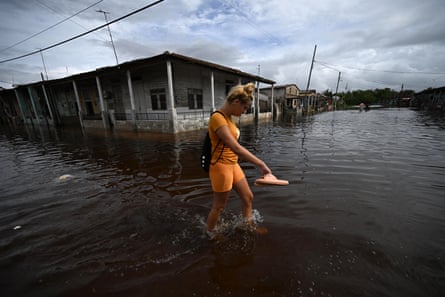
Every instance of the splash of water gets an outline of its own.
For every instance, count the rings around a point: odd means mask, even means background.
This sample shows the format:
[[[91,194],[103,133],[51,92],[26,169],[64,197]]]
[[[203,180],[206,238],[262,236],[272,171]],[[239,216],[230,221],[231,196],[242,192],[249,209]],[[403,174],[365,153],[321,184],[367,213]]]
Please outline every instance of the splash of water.
[[[235,230],[247,231],[251,233],[255,231],[257,225],[264,222],[264,219],[260,212],[256,209],[253,209],[251,218],[244,218],[241,214],[227,213],[223,213],[220,219],[216,228],[214,232],[223,234],[228,235],[232,234]],[[207,226],[207,225],[202,217],[200,221],[205,231]]]

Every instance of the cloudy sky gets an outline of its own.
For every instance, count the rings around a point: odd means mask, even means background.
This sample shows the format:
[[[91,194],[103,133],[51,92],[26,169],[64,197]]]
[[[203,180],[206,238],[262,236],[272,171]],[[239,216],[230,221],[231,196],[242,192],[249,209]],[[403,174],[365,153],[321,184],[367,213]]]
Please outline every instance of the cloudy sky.
[[[301,89],[306,89],[314,47],[317,46],[310,88],[322,92],[328,89],[335,92],[339,71],[341,75],[339,91],[362,89],[389,88],[399,91],[401,87],[418,91],[431,87],[445,86],[445,1],[441,0],[273,0],[165,0],[160,3],[115,23],[110,26],[119,63],[160,54],[165,51],[173,52],[235,68],[273,80],[280,84],[296,83]],[[106,27],[64,44],[41,52],[39,50],[86,32],[104,24],[104,14],[96,10],[106,11],[109,22],[156,1],[88,0],[0,0],[0,86],[10,88],[12,84],[30,83],[41,79],[41,73],[45,74],[44,65],[49,79],[59,78],[102,67],[115,65],[116,61]],[[13,59],[36,51],[37,53],[23,58]]]

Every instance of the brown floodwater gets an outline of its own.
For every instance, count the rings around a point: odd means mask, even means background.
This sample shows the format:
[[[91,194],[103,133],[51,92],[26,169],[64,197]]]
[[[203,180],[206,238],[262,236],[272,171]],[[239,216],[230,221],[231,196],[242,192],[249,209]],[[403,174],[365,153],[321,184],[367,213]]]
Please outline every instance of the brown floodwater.
[[[211,190],[208,178],[198,164],[204,131],[173,135],[127,132],[83,131],[66,128],[28,127],[12,131],[3,127],[0,132],[0,295],[5,297],[36,296],[378,296],[443,296],[445,284],[445,119],[406,109],[380,109],[367,112],[338,111],[301,118],[289,117],[272,122],[262,122],[241,127],[241,143],[265,160],[278,178],[288,179],[291,185],[283,187],[254,187],[253,183],[260,172],[250,164],[242,163],[255,195],[255,218],[270,231],[266,235],[256,235],[239,227],[241,202],[233,194],[220,223],[229,240],[217,244],[209,242],[204,233],[205,220],[211,204]]]

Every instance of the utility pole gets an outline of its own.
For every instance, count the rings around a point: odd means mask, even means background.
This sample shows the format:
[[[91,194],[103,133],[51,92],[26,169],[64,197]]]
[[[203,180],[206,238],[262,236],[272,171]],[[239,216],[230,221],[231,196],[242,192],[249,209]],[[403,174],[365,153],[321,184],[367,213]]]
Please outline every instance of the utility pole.
[[[109,25],[107,25],[108,30],[111,42],[115,57],[116,61],[116,65],[119,64],[117,55],[113,40],[111,30]],[[110,13],[102,10],[96,10],[96,12],[99,12],[104,14],[104,18],[106,23],[108,24],[108,20],[107,15],[108,14]]]
[[[313,68],[315,57],[317,45],[316,44],[314,48],[313,55],[310,70],[307,84],[306,91],[307,105],[306,107],[309,108],[309,98],[308,94],[310,85],[311,76]]]
[[[48,80],[48,75],[44,59],[42,52],[42,51],[43,50],[39,49],[40,50],[40,54],[41,56],[42,62],[44,69],[46,77],[46,80]],[[43,75],[41,75],[42,77],[43,79]]]
[[[256,87],[257,93],[255,105],[255,120],[258,120],[259,118],[260,109],[259,104],[259,85],[260,83],[258,79]],[[258,64],[258,76],[260,76],[260,64]]]
[[[341,72],[339,72],[338,77],[336,88],[335,94],[335,98],[333,98],[334,102],[334,110],[336,110],[336,100],[338,97],[337,93],[338,91],[339,84],[341,77]]]
[[[339,84],[341,77],[341,72],[339,72],[338,77],[336,88],[335,94],[337,95]]]
[[[306,90],[307,92],[309,89],[311,77],[312,72],[314,63],[315,57],[317,46],[316,44],[314,48],[313,55],[311,65],[311,66],[308,79]]]

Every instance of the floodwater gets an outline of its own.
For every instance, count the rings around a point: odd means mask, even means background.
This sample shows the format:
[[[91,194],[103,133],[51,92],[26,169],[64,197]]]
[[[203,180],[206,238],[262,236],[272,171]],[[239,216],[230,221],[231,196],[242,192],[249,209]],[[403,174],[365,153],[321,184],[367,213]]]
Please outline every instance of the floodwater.
[[[337,111],[301,118],[291,118],[241,127],[241,142],[265,160],[278,178],[290,180],[290,185],[282,187],[252,186],[260,172],[251,165],[242,163],[255,195],[255,215],[258,222],[269,229],[269,234],[256,235],[237,227],[240,213],[240,200],[233,194],[221,222],[229,240],[210,244],[204,235],[204,224],[211,202],[211,190],[208,178],[199,166],[200,143],[204,135],[203,131],[171,136],[142,133],[117,133],[91,130],[84,134],[76,129],[52,129],[31,127],[13,132],[3,129],[0,135],[0,296],[244,296],[442,296],[445,288],[445,119],[406,109],[380,109],[367,112]]]

